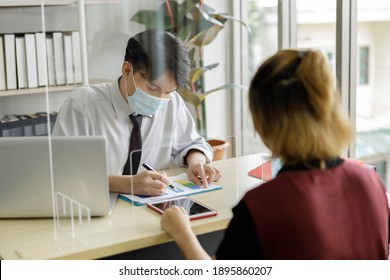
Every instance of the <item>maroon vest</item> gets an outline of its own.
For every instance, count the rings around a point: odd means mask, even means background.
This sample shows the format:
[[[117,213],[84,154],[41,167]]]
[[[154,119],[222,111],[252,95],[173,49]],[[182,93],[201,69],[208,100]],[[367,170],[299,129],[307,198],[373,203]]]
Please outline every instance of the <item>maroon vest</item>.
[[[274,179],[248,192],[244,198],[250,212],[266,259],[388,259],[389,235],[388,231],[389,215],[389,208],[383,185],[378,177],[373,171],[349,162],[344,162],[338,166],[325,170],[313,170],[289,171],[281,173]]]

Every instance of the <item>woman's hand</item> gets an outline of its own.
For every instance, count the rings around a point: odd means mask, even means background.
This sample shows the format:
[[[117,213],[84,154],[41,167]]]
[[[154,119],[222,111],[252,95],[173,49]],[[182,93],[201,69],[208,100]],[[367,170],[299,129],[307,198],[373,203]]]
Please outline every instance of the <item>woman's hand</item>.
[[[191,231],[190,221],[189,217],[184,208],[174,205],[164,210],[164,212],[162,215],[160,224],[162,229],[166,231],[169,235],[175,239],[184,233]]]
[[[162,216],[160,224],[162,229],[166,231],[175,241],[182,252],[187,259],[196,259],[200,260],[202,259],[206,260],[211,258],[208,254],[202,247],[194,233],[192,231],[189,217],[184,208],[176,206],[171,206],[165,210]]]

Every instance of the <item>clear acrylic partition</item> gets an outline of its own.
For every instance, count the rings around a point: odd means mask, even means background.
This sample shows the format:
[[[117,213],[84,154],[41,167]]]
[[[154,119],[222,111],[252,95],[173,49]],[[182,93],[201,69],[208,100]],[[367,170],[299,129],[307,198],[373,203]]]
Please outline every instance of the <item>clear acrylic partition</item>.
[[[50,171],[52,180],[53,218],[54,238],[58,251],[69,250],[69,244],[73,243],[82,248],[92,246],[92,226],[91,221],[92,213],[90,207],[96,208],[102,193],[96,194],[91,184],[99,185],[98,178],[102,181],[101,174],[94,174],[86,165],[96,160],[93,151],[89,144],[78,137],[67,137],[72,139],[65,141],[61,139],[66,137],[53,137],[48,133],[48,138],[50,142],[49,149],[51,160],[51,167]],[[82,84],[86,84],[88,79],[87,68],[83,65],[85,56],[85,30],[84,1],[76,1],[70,2],[63,6],[44,6],[46,1],[42,1],[41,7],[42,21],[42,31],[45,40],[44,51],[48,61],[45,68],[46,76],[46,113],[57,112],[62,102],[73,90]],[[57,55],[56,50],[56,41],[62,42],[63,54]],[[58,15],[58,9],[61,9],[61,16],[69,19],[65,20],[56,20],[53,16]],[[48,117],[48,132],[53,130],[54,122],[49,123]],[[58,56],[63,57],[63,65],[57,65]],[[90,181],[91,177],[96,177],[96,182]],[[69,65],[69,61],[73,61],[73,65]],[[56,71],[59,67],[63,71]],[[74,23],[69,25],[69,21]],[[52,59],[54,55],[54,65]]]
[[[89,141],[85,141],[89,136],[79,137],[57,137],[48,135],[47,137],[42,136],[41,138],[47,139],[47,148],[48,154],[42,155],[41,163],[47,163],[48,167],[40,176],[50,179],[49,189],[46,190],[50,195],[52,203],[52,208],[53,238],[46,240],[48,244],[51,244],[54,251],[70,250],[69,243],[78,244],[83,247],[87,247],[92,245],[92,226],[91,221],[92,213],[90,207],[97,208],[104,208],[105,202],[108,210],[108,202],[103,200],[108,198],[108,182],[105,157],[96,158],[97,153],[105,155],[104,146],[96,147],[92,147]],[[48,253],[55,253],[49,249]]]
[[[106,216],[109,212],[110,205],[109,200],[109,193],[107,165],[106,141],[104,137],[95,136],[61,137],[51,136],[52,151],[53,189],[56,209],[55,214],[56,218],[55,223],[58,230],[57,234],[63,233],[86,246],[92,245],[92,232],[91,217]]]
[[[82,204],[76,200],[58,191],[57,190],[55,198],[55,209],[56,225],[59,230],[65,232],[73,238],[82,242],[87,245],[90,245],[91,237],[91,213],[90,208]]]
[[[254,162],[250,161],[243,161],[236,157],[237,143],[237,138],[234,136],[229,136],[221,140],[225,142],[226,150],[222,160],[211,161],[210,165],[221,171],[222,177],[218,182],[213,182],[211,186],[221,186],[221,189],[207,191],[194,194],[189,194],[191,197],[204,203],[218,211],[217,215],[231,217],[231,210],[247,189],[261,183],[260,180],[248,176],[248,172],[255,166],[259,166],[262,162],[263,158],[261,156],[254,158]],[[195,184],[190,181],[187,176],[187,168],[182,166],[178,166],[177,163],[170,161],[163,162],[158,160],[159,156],[163,155],[167,158],[170,158],[171,145],[162,147],[143,147],[140,165],[138,174],[146,170],[141,163],[147,163],[157,171],[164,171],[168,177],[171,183],[176,189],[174,192],[168,190],[160,199],[165,197],[169,198],[171,194],[178,191],[180,196],[183,189],[185,193],[188,188],[198,188]],[[129,233],[137,234],[137,229],[145,228],[135,223],[145,223],[150,222],[146,216],[144,221],[139,219],[139,207],[146,207],[138,203],[138,206],[131,207],[132,212],[128,217],[126,224],[131,225]],[[130,195],[131,196],[125,196],[125,200],[129,201],[138,198]],[[159,216],[150,209],[150,216]],[[178,145],[184,147],[188,146],[188,142]],[[133,176],[131,179],[130,186],[134,186]],[[130,159],[131,157],[139,151],[133,151],[130,155]],[[154,223],[160,221],[155,219]],[[119,197],[124,198],[124,196]]]
[[[61,36],[64,44],[66,36],[70,36],[75,30],[79,31],[83,28],[79,23],[81,8],[77,3],[82,1],[57,1],[63,5],[56,4],[45,6],[45,3],[52,4],[56,1],[31,1],[32,5],[27,8],[18,4],[10,8],[1,10],[2,24],[1,33],[10,33],[19,38],[24,38],[26,50],[28,49],[26,35],[32,35],[35,43],[37,54],[42,55],[37,61],[36,85],[26,77],[26,85],[18,84],[16,90],[8,90],[3,94],[0,109],[0,115],[14,116],[20,124],[13,122],[11,128],[2,130],[1,137],[11,137],[24,138],[32,141],[28,145],[33,148],[22,147],[27,162],[35,161],[35,164],[20,166],[20,178],[16,179],[19,188],[23,185],[29,186],[29,190],[23,193],[19,203],[23,200],[36,204],[34,208],[30,213],[20,214],[28,219],[9,219],[1,221],[8,224],[9,233],[8,238],[12,239],[12,232],[23,223],[29,228],[28,233],[25,237],[18,231],[19,241],[14,244],[7,245],[5,238],[0,255],[5,258],[38,259],[54,258],[81,250],[92,246],[92,217],[91,210],[87,205],[87,200],[79,198],[88,196],[93,199],[93,194],[88,193],[89,186],[85,186],[82,171],[76,172],[72,153],[81,153],[76,144],[72,150],[69,146],[73,143],[66,144],[72,152],[64,157],[61,141],[56,141],[51,134],[58,110],[63,101],[76,87],[80,86],[83,82],[77,79],[71,79],[66,76],[67,65],[63,64],[64,70],[61,77],[53,77],[48,66],[50,59],[54,59],[53,49],[48,48],[53,39],[53,33],[58,32]],[[27,65],[26,74],[30,75],[30,70]],[[29,145],[36,142],[40,144]],[[20,22],[25,23],[22,27]]]
[[[43,123],[33,122],[24,135],[42,135],[47,141],[47,145],[37,160],[42,171],[37,174],[31,174],[32,178],[39,176],[44,177],[49,186],[45,192],[32,195],[31,200],[38,200],[39,196],[47,195],[52,202],[50,217],[23,220],[29,229],[22,238],[18,237],[18,245],[7,253],[11,258],[36,259],[63,257],[71,258],[73,254],[92,248],[98,241],[101,246],[116,244],[126,240],[141,230],[160,230],[159,219],[152,212],[143,219],[138,215],[145,215],[143,206],[132,206],[122,200],[117,202],[112,214],[102,217],[94,217],[88,203],[79,198],[86,194],[83,184],[76,176],[77,172],[72,170],[74,162],[57,155],[56,141],[50,134],[54,125],[56,114],[64,100],[79,86],[88,82],[115,81],[120,75],[120,68],[127,39],[139,31],[140,26],[134,22],[129,22],[135,11],[145,5],[154,6],[153,1],[133,6],[133,1],[120,1],[120,5],[88,5],[87,9],[88,21],[87,25],[89,68],[84,64],[82,82],[76,81],[71,82],[65,78],[65,83],[53,81],[46,63],[43,63],[46,79],[43,86],[32,89],[21,90],[9,97],[1,97],[0,114],[22,114],[40,112],[33,120],[38,120],[37,116],[47,118]],[[81,5],[45,6],[46,1],[35,1],[44,4],[27,8],[23,7],[10,9],[0,15],[0,23],[7,17],[10,21],[0,27],[4,33],[42,32],[46,43],[51,37],[53,31],[61,31],[62,35],[67,31],[80,31],[80,48],[82,60],[86,60],[85,37],[82,36],[85,31],[83,15],[85,11]],[[223,186],[220,190],[194,195],[194,197],[217,209],[220,215],[231,215],[231,209],[226,209],[218,194],[224,194],[230,206],[234,206],[246,189],[257,183],[257,181],[248,183],[247,171],[263,162],[261,158],[255,157],[253,162],[234,162],[236,154],[237,140],[234,136],[224,137],[229,144],[224,160],[211,162],[212,166],[224,171],[218,185]],[[156,163],[152,158],[145,158],[140,161],[149,162],[157,171],[164,170],[170,176],[185,172],[186,168],[178,168],[173,164]],[[143,155],[170,151],[170,145],[160,147],[143,147]],[[7,232],[12,225],[17,229],[21,221],[7,221]],[[43,44],[44,56],[52,58],[46,44]],[[82,193],[79,195],[69,195],[69,189],[76,189]],[[21,177],[28,178],[27,173],[30,168],[25,167]],[[28,22],[28,27],[20,27],[19,22]],[[62,164],[68,163],[66,167],[59,167],[58,158]],[[136,221],[140,223],[144,223],[144,227],[135,225]],[[117,18],[116,24],[112,24],[112,18]],[[118,26],[118,22],[124,22],[123,26]],[[115,40],[110,39],[110,33],[114,36]],[[67,175],[61,179],[60,174]],[[68,1],[73,3],[84,1]],[[116,229],[113,237],[112,229]],[[63,3],[67,1],[57,1]]]

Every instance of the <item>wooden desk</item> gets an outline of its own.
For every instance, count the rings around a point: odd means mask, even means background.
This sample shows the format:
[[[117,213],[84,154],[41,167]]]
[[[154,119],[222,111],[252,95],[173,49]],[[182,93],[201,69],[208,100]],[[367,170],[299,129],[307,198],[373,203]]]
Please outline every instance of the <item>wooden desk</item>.
[[[97,259],[173,241],[160,227],[160,215],[144,206],[136,206],[119,199],[110,216],[92,218],[91,225],[91,234],[80,233],[77,240],[57,229],[57,239],[54,238],[54,228],[52,219],[0,219],[0,259]],[[190,222],[195,234],[203,234],[225,229],[232,216],[231,209],[247,189],[260,184],[260,180],[248,176],[247,172],[260,164],[262,159],[259,154],[212,162],[214,166],[222,172],[223,177],[219,183],[223,188],[217,191],[209,192],[192,196],[196,199],[205,203],[219,211],[217,216]],[[169,170],[168,175],[175,175],[186,171],[183,168]]]

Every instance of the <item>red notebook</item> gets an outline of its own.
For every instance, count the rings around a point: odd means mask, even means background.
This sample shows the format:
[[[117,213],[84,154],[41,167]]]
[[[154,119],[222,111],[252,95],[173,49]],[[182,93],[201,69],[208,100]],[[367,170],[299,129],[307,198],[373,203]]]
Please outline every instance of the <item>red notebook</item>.
[[[271,159],[273,160],[268,160],[264,162],[264,163],[248,172],[248,175],[252,176],[265,181],[268,181],[274,178],[279,170],[281,169],[282,165],[281,161],[278,159]],[[364,166],[370,169],[376,171],[375,166],[366,164],[366,163],[360,160],[348,158],[343,157],[344,160],[354,163],[361,166]]]
[[[264,163],[248,172],[248,175],[258,178],[265,181],[268,181],[275,177],[278,171],[281,169],[282,165],[281,161],[278,159],[271,159],[264,162]]]

